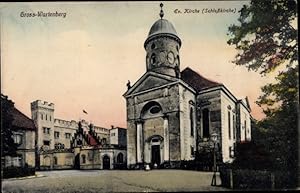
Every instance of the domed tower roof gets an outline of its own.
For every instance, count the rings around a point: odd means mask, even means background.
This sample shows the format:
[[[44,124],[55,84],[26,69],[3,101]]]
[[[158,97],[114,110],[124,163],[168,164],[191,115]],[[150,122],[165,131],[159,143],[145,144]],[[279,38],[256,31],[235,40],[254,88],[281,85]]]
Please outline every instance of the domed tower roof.
[[[148,35],[148,39],[149,38],[158,34],[167,34],[176,36],[178,39],[177,33],[172,23],[165,19],[159,19],[153,24]]]
[[[145,45],[152,39],[159,36],[167,36],[175,38],[179,43],[181,46],[181,41],[177,34],[177,33],[172,23],[165,19],[163,19],[163,15],[164,15],[163,11],[161,9],[160,15],[161,19],[157,20],[152,26],[150,29],[149,33],[144,45]],[[161,4],[160,6],[162,7],[163,5]]]

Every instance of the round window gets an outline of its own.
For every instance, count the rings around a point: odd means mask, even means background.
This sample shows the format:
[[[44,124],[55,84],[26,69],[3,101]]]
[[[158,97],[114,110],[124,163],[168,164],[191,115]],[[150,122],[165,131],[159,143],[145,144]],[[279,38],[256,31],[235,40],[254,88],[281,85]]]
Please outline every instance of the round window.
[[[149,109],[151,110],[149,110],[151,114],[155,114],[160,112],[160,107],[158,106],[154,106]]]

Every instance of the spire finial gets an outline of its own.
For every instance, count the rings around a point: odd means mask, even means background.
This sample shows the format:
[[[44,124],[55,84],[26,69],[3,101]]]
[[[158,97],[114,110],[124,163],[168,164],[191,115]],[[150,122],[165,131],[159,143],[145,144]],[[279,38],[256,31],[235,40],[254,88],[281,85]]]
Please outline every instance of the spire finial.
[[[162,19],[164,15],[163,8],[162,10],[163,6],[163,3],[161,3],[160,6],[161,7],[160,14],[159,14],[161,18]]]

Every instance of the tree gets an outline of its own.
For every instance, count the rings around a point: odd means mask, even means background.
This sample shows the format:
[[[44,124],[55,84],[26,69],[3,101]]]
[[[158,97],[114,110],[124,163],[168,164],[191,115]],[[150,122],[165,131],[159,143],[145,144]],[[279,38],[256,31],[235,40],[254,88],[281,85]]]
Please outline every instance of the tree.
[[[296,27],[297,11],[297,2],[293,0],[284,0],[256,1],[252,0],[249,5],[244,5],[239,12],[238,25],[232,25],[228,28],[230,37],[228,41],[228,45],[234,45],[238,52],[233,62],[238,65],[246,66],[249,70],[258,71],[261,75],[265,76],[276,70],[278,71],[274,83],[270,83],[262,87],[262,94],[258,99],[257,104],[262,107],[266,117],[262,120],[257,122],[256,129],[253,133],[253,138],[258,144],[262,144],[271,156],[276,169],[284,170],[291,173],[291,177],[296,180],[297,170],[297,153],[298,145],[297,140],[299,104],[299,73],[298,54],[298,41],[297,37],[298,31]],[[291,184],[295,186],[295,181],[290,180]]]
[[[297,3],[293,0],[280,0],[262,1],[254,0],[248,5],[244,5],[240,11],[240,16],[238,20],[241,25],[231,25],[229,28],[229,34],[231,37],[228,41],[228,45],[234,45],[239,52],[236,56],[234,62],[238,65],[245,65],[250,70],[260,71],[261,74],[265,74],[274,70],[280,65],[285,64],[290,68],[297,59],[297,53],[298,43],[297,36],[298,30],[294,28],[293,24],[296,25],[297,9]]]
[[[13,117],[11,113],[11,109],[15,107],[14,106],[13,102],[9,101],[6,96],[2,95],[1,96],[1,139],[2,143],[1,146],[2,146],[1,150],[2,156],[16,156],[17,145],[14,142],[13,137],[12,139],[13,134],[12,131],[13,127],[12,123],[13,121]]]

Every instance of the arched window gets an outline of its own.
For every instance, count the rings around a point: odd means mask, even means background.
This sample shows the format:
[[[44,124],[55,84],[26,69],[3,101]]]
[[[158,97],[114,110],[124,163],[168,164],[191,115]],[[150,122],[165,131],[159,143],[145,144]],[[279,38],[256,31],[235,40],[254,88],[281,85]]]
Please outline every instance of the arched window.
[[[82,157],[82,163],[85,164],[86,162],[86,156],[84,155],[80,156]]]
[[[233,139],[237,138],[236,137],[236,121],[235,118],[236,120],[235,115],[233,112]]]
[[[53,157],[53,161],[54,165],[57,165],[58,164],[57,157]]]
[[[203,137],[208,138],[209,136],[209,129],[210,125],[209,118],[209,111],[208,109],[204,109],[202,112],[203,116]]]
[[[177,65],[181,64],[180,63],[180,59],[179,55],[177,55],[177,59],[178,63]]]
[[[193,109],[191,106],[190,111],[190,128],[191,136],[194,136],[194,118],[193,113],[194,115]]]
[[[50,166],[50,157],[49,156],[45,156],[44,159],[44,166]]]
[[[156,45],[154,43],[151,45],[151,49],[155,49]]]
[[[77,141],[77,145],[82,145],[82,143],[81,139],[78,139]]]
[[[156,55],[154,53],[151,55],[150,62],[151,64],[155,64],[156,62]]]
[[[231,138],[231,114],[229,110],[228,112],[228,136],[230,140]]]
[[[123,154],[121,153],[119,153],[117,157],[117,163],[123,163]]]
[[[247,134],[246,129],[247,131],[246,127],[247,129],[247,124],[245,123],[247,123],[245,119],[244,121],[244,129],[245,137],[245,141],[247,141]]]

